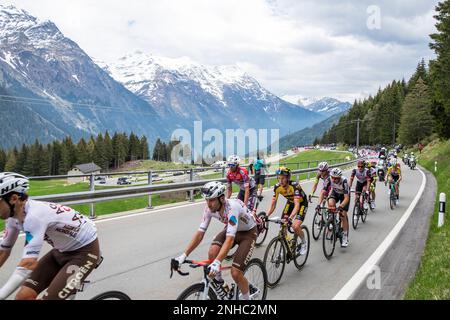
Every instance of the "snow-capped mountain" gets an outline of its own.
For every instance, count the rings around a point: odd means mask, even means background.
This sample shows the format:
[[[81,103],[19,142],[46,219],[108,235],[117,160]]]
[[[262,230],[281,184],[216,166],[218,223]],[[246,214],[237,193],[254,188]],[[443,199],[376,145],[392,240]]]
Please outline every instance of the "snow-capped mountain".
[[[300,95],[287,95],[282,97],[285,100],[298,105],[312,111],[320,113],[329,116],[340,113],[346,111],[351,108],[351,104],[347,102],[343,102],[338,100],[334,98],[326,97],[321,98],[309,97],[304,97]]]
[[[203,120],[204,127],[212,127],[221,129],[232,128],[280,128],[281,134],[293,129],[302,128],[322,120],[323,116],[287,102],[279,98],[264,88],[253,78],[235,66],[206,66],[195,62],[188,58],[179,58],[175,59],[155,56],[138,51],[121,58],[116,62],[108,64],[98,62],[111,76],[137,95],[153,105],[161,117],[168,117],[181,126],[192,127],[194,120]]]
[[[328,115],[330,116],[331,115],[340,113],[346,111],[351,108],[351,104],[348,102],[342,102],[338,100],[333,98],[325,97],[307,105],[303,105],[309,110]]]
[[[106,131],[133,131],[138,134],[145,134],[151,139],[155,139],[157,135],[164,137],[168,136],[168,131],[151,105],[125,88],[94,63],[88,55],[74,42],[63,35],[52,21],[42,21],[15,7],[0,5],[0,110],[3,124],[0,128],[1,137],[9,137],[0,142],[4,148],[24,143],[32,143],[36,137],[42,142],[47,142],[70,135],[74,138]]]

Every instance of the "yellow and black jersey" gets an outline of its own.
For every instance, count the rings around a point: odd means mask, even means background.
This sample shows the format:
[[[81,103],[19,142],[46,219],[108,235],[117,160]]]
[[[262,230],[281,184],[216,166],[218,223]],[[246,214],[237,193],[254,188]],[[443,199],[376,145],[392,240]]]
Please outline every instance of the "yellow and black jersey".
[[[297,182],[290,182],[287,187],[282,187],[279,183],[274,186],[274,193],[273,197],[277,199],[280,194],[284,196],[287,200],[286,206],[284,210],[284,214],[287,214],[293,211],[294,205],[294,198],[299,196],[300,204],[300,214],[302,214],[304,210],[308,205],[307,195],[301,187],[301,185]]]

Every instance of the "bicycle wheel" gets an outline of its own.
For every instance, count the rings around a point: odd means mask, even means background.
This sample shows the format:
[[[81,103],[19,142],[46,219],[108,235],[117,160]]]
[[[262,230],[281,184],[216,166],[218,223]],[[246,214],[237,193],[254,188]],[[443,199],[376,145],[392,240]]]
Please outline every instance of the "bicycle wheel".
[[[360,211],[359,200],[355,205],[353,209],[352,220],[352,225],[355,230],[356,230],[359,222],[360,215]]]
[[[267,295],[267,272],[262,261],[258,257],[250,260],[246,267],[244,271],[244,277],[248,280],[250,288],[250,300],[265,300]],[[238,289],[236,298],[239,299],[240,290]]]
[[[304,239],[307,244],[307,250],[305,254],[304,255],[300,255],[295,252],[294,265],[298,268],[296,269],[301,270],[306,263],[307,260],[309,255],[310,248],[310,244],[309,231],[307,227],[303,225],[301,227],[304,234]],[[301,241],[298,236],[297,238],[296,236],[296,246],[295,251],[301,245]]]
[[[202,298],[203,293],[204,289],[204,284],[202,283],[198,283],[193,285],[192,285],[183,291],[177,298],[177,300],[201,300]],[[213,289],[209,287],[207,299],[212,300],[217,300],[217,296]]]
[[[332,256],[334,252],[337,235],[336,224],[335,226],[334,220],[330,219],[326,224],[324,229],[323,238],[322,236],[323,242],[323,250],[325,257],[329,260]]]
[[[286,262],[286,249],[282,241],[278,236],[270,241],[265,252],[264,256],[263,263],[267,271],[267,283],[268,287],[272,288],[276,286],[279,282],[283,274]]]
[[[390,206],[391,210],[394,210],[394,208],[396,204],[395,199],[396,201],[395,193],[395,189],[391,187],[390,194]]]
[[[313,220],[312,227],[312,233],[314,240],[316,240],[317,241],[320,237],[323,227],[323,217],[320,211],[321,210],[316,210]]]
[[[109,292],[102,293],[92,298],[91,300],[131,300],[131,298],[129,296],[122,292],[118,291],[107,291]]]
[[[368,209],[363,209],[362,211],[361,220],[364,224],[365,222],[367,217],[368,211]]]
[[[269,228],[269,222],[267,221],[265,221],[266,216],[267,216],[266,212],[262,211],[263,212],[258,213],[258,217],[264,220],[264,228],[258,235],[258,237],[255,244],[256,244],[257,247],[261,246],[265,240],[267,236]]]

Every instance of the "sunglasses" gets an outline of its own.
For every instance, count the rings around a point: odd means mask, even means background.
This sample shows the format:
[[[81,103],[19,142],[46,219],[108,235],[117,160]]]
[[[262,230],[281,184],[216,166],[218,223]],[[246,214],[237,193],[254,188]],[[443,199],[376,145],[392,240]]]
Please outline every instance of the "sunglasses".
[[[359,168],[364,168],[364,166],[356,166]]]
[[[228,164],[229,169],[230,168],[234,168],[238,166],[234,164],[233,164]]]

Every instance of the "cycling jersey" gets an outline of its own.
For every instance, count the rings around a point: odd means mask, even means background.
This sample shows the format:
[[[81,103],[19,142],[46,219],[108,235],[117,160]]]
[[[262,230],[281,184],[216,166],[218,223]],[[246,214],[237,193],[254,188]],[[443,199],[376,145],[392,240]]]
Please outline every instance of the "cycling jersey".
[[[330,172],[328,169],[327,174],[325,178],[322,178],[322,176],[320,172],[317,175],[315,180],[318,184],[321,179],[324,180],[324,184],[326,181],[330,176]]]
[[[307,197],[304,191],[299,183],[291,181],[287,187],[282,187],[279,183],[274,186],[274,192],[273,196],[276,200],[280,194],[284,196],[287,200],[287,202],[283,212],[284,215],[290,214],[293,210],[295,206],[294,202],[294,198],[299,197],[300,205],[298,214],[298,218],[303,221],[306,210],[305,210],[308,206],[308,202]]]
[[[259,159],[257,159],[254,164],[254,167],[255,171],[260,171],[265,165],[263,160]]]
[[[389,167],[387,175],[392,175],[393,177],[397,177],[401,175],[401,170],[400,166],[397,165],[395,169],[393,166]]]
[[[255,180],[251,177],[249,176],[248,171],[244,168],[238,167],[236,171],[235,172],[231,172],[231,170],[228,171],[227,176],[227,180],[230,184],[233,182],[239,186],[241,190],[245,190],[246,187],[249,187],[251,189],[255,187]]]
[[[247,210],[242,201],[238,199],[226,199],[224,205],[225,207],[223,215],[220,215],[220,212],[212,212],[207,206],[205,208],[201,224],[200,223],[199,231],[206,232],[208,228],[212,218],[214,218],[220,221],[225,224],[227,229],[226,235],[235,237],[237,232],[246,231],[250,230],[256,226],[256,222],[251,212]]]
[[[25,205],[25,218],[23,224],[17,219],[10,217],[7,221],[3,240],[0,245],[0,250],[9,250],[14,246],[20,231],[25,231],[25,246],[23,254],[23,258],[37,258],[42,248],[44,240],[50,244],[54,249],[60,252],[68,252],[77,250],[91,243],[97,239],[97,230],[94,223],[89,219],[71,208],[51,203],[32,200],[28,200]]]
[[[369,171],[366,167],[362,172],[358,169],[353,169],[352,171],[351,178],[353,178],[356,176],[358,182],[363,183],[365,183],[369,178],[370,180]]]
[[[341,194],[348,194],[350,193],[350,189],[348,181],[346,177],[341,177],[340,181],[338,182],[334,182],[331,178],[331,189],[334,193]]]

